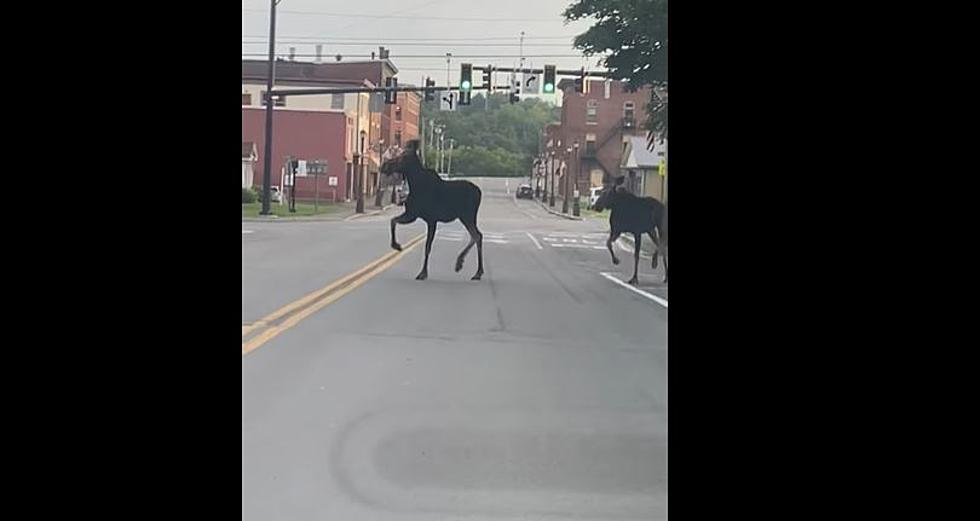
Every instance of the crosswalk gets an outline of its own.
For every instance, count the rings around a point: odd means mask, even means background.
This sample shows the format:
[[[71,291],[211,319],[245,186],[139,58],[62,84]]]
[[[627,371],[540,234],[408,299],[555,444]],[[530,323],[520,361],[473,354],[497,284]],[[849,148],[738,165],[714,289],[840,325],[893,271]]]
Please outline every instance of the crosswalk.
[[[440,240],[459,242],[469,242],[470,238],[468,232],[464,231],[446,230],[448,231],[437,231],[436,238]],[[504,234],[500,233],[493,233],[483,232],[483,243],[502,244],[509,244],[511,241],[505,238]]]

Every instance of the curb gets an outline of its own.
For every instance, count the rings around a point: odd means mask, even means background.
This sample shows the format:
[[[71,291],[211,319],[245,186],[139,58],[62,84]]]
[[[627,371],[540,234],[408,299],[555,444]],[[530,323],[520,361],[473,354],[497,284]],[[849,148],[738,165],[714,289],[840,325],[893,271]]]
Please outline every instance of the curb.
[[[566,214],[552,210],[547,206],[543,203],[541,201],[535,200],[544,210],[551,214],[562,217],[569,220],[583,221],[585,219],[582,217],[578,217]]]
[[[356,220],[365,217],[378,215],[383,213],[395,205],[393,204],[389,204],[384,206],[380,209],[369,212],[366,212],[362,214],[358,214],[356,213],[347,217],[342,220],[348,222]]]

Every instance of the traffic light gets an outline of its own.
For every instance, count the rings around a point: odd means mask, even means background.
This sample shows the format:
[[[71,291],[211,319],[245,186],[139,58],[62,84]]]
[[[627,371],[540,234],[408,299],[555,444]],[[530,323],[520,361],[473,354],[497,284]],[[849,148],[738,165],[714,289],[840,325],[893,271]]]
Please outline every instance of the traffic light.
[[[511,89],[511,93],[509,97],[509,101],[511,104],[520,102],[520,86],[515,86]]]
[[[493,66],[489,64],[483,71],[483,77],[482,75],[483,85],[483,89],[487,90],[488,94],[493,92],[492,78],[492,74]]]
[[[466,63],[461,64],[460,89],[463,92],[469,92],[472,87],[472,64]]]
[[[471,92],[460,92],[458,98],[457,105],[471,105]]]
[[[393,90],[397,88],[397,78],[392,77],[388,77],[385,81],[385,85],[387,90],[385,92],[385,104],[397,104],[397,90]]]
[[[425,81],[425,86],[424,97],[425,101],[435,101],[435,81],[432,79],[427,77]]]
[[[544,65],[544,73],[543,94],[555,94],[556,66],[554,65]]]

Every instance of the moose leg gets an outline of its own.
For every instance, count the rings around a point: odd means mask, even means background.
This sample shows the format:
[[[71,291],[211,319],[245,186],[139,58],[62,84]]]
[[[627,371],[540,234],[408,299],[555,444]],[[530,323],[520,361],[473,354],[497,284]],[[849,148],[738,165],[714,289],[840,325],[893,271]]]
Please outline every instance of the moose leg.
[[[654,234],[654,228],[646,232],[650,237],[654,244],[656,249],[653,254],[652,262],[651,267],[656,270],[658,263],[658,255],[660,252],[660,243]]]
[[[400,215],[392,218],[390,222],[391,240],[391,247],[398,251],[402,251],[402,246],[397,241],[395,237],[395,230],[396,224],[408,224],[415,221],[417,217],[410,215],[407,211]]]
[[[458,255],[455,266],[455,272],[458,272],[462,269],[465,257],[474,245],[476,244],[478,231],[473,224],[463,222],[470,236],[470,241]]]
[[[634,252],[634,272],[632,278],[627,282],[634,285],[638,285],[638,263],[640,255],[641,243],[642,238],[642,234],[637,232],[633,233],[635,239]]]
[[[483,255],[482,251],[483,241],[482,243],[483,236],[474,222],[473,227],[475,233],[476,243],[478,255],[478,268],[471,280],[481,280],[482,274],[484,273],[483,264]]]
[[[620,261],[616,256],[613,249],[612,244],[620,236],[620,232],[610,232],[610,235],[607,241],[607,247],[612,257],[612,261],[614,265],[618,265]]]
[[[665,271],[665,276],[663,280],[664,284],[668,282],[668,274],[667,247],[666,242],[663,246],[663,252],[662,252]]]
[[[426,223],[428,224],[423,267],[419,274],[417,275],[416,280],[423,280],[427,279],[427,268],[432,242],[435,236],[437,223],[436,221]]]

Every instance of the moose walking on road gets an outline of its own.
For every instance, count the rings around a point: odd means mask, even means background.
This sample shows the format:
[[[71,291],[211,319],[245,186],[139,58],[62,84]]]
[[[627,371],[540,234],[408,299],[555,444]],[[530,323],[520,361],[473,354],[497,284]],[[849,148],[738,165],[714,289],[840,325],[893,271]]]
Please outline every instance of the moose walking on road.
[[[610,235],[606,243],[614,264],[618,265],[619,261],[613,250],[612,244],[623,233],[632,233],[634,238],[634,273],[628,283],[638,285],[638,264],[643,233],[648,234],[657,248],[653,254],[652,267],[656,269],[658,253],[663,256],[665,273],[664,282],[667,283],[667,247],[668,243],[667,226],[667,206],[652,197],[637,197],[623,188],[617,182],[617,186],[609,187],[602,191],[594,205],[595,210],[602,211],[606,208],[610,209]],[[654,231],[659,235],[659,239],[655,236]]]
[[[404,205],[404,213],[391,219],[391,248],[401,251],[402,247],[395,238],[395,224],[409,224],[420,218],[428,224],[423,267],[415,279],[424,281],[427,277],[427,267],[432,242],[435,237],[437,222],[447,223],[459,219],[470,234],[470,241],[457,258],[454,271],[459,272],[462,268],[465,257],[475,243],[478,253],[478,268],[471,280],[480,280],[483,272],[482,234],[477,226],[477,216],[482,197],[481,189],[471,182],[463,180],[444,181],[435,171],[423,167],[418,155],[419,141],[413,140],[408,142],[404,153],[383,163],[381,167],[381,173],[386,175],[401,174],[409,183],[409,194]]]

